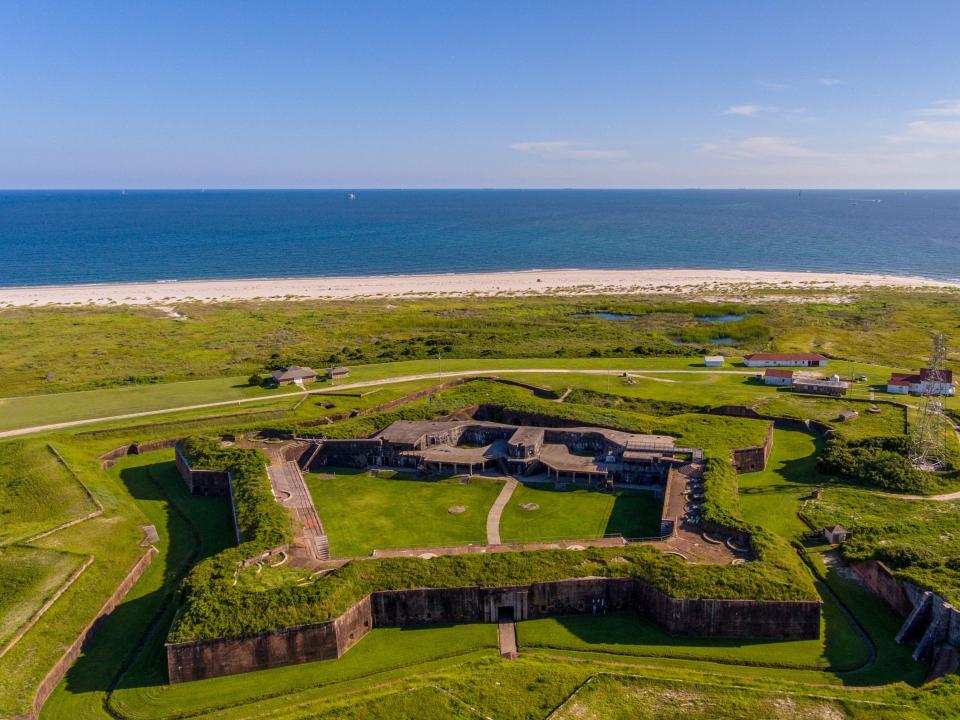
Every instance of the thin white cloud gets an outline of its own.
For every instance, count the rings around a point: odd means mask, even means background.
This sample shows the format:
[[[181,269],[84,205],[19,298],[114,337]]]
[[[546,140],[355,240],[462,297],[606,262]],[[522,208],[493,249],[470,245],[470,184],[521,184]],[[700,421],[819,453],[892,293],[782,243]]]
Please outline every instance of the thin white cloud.
[[[755,117],[763,113],[775,112],[775,108],[760,105],[748,104],[730,106],[721,112],[722,115],[733,115],[747,117]]]
[[[893,144],[922,143],[941,144],[960,143],[960,121],[929,121],[925,120],[908,123],[905,134],[887,137],[887,141]]]
[[[788,159],[822,157],[822,154],[807,148],[799,139],[775,136],[753,136],[745,139],[710,143],[705,143],[700,146],[699,152],[725,159],[745,159],[749,160]]]
[[[836,78],[828,77],[824,77],[817,80],[818,84],[825,86],[830,87],[841,85],[845,82]]]
[[[925,108],[918,111],[920,115],[927,116],[960,116],[960,99],[956,99],[950,100],[944,99],[935,101],[934,100],[933,107]]]
[[[764,81],[758,81],[755,83],[759,86],[769,90],[781,91],[789,88],[790,86],[784,83]]]
[[[537,155],[544,159],[578,159],[595,160],[624,158],[625,154],[622,150],[618,150],[597,148],[590,143],[575,141],[559,140],[557,141],[534,141],[514,143],[510,145],[511,149],[521,152]]]

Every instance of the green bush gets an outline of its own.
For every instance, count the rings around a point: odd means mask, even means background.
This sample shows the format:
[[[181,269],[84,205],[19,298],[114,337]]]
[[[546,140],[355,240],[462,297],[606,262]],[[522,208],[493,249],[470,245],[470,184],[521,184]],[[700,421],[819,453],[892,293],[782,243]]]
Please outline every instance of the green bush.
[[[935,484],[929,475],[913,467],[907,458],[908,440],[905,436],[887,437],[874,437],[851,441],[837,433],[827,441],[823,454],[818,461],[818,468],[821,472],[856,484],[896,491],[923,493],[933,491]]]

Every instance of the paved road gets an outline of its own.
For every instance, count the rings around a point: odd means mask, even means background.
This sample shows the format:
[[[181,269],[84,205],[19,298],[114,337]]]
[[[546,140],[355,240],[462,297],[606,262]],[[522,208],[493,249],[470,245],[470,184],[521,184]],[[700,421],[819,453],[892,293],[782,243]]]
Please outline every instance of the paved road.
[[[632,375],[671,374],[728,374],[753,375],[754,371],[727,370],[723,371],[693,370],[635,370],[613,369],[607,370],[551,368],[502,368],[494,369],[456,371],[410,375],[336,385],[324,388],[262,396],[145,411],[33,426],[0,432],[0,439],[47,431],[71,428],[96,423],[140,418],[178,412],[185,412],[202,409],[240,405],[255,402],[265,402],[279,399],[297,397],[306,394],[320,394],[432,379],[443,379],[500,374],[558,374],[621,375],[626,372]]]
[[[486,524],[487,543],[490,545],[497,545],[501,544],[500,528],[500,522],[503,511],[519,483],[514,477],[507,477],[505,484],[488,513]]]

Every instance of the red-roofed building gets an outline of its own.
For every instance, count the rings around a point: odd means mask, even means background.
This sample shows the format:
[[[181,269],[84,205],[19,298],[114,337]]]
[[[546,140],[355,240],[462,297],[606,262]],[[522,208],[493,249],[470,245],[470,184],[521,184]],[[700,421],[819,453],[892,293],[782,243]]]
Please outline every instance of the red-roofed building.
[[[826,366],[829,358],[815,353],[755,353],[744,357],[744,363],[749,367],[811,367]]]
[[[764,373],[763,377],[765,385],[790,386],[793,382],[793,370],[766,369]]]
[[[889,393],[923,395],[929,392],[935,395],[944,395],[951,396],[955,395],[956,387],[951,370],[944,370],[942,380],[933,384],[930,380],[930,369],[924,368],[915,374],[905,373],[893,373],[888,382],[887,389]]]

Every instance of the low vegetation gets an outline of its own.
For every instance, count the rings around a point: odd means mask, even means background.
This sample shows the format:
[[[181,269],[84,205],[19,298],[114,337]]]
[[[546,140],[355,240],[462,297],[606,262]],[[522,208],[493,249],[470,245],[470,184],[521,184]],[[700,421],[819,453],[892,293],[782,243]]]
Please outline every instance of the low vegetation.
[[[246,448],[224,447],[214,438],[194,436],[183,440],[179,446],[193,469],[219,470],[230,473],[234,509],[238,533],[245,556],[252,556],[266,549],[290,543],[293,537],[292,521],[286,509],[275,500],[266,470],[267,458],[258,450]]]
[[[0,337],[5,338],[0,365],[0,396],[127,385],[147,387],[152,383],[220,376],[246,377],[270,367],[298,363],[322,368],[332,363],[361,364],[442,357],[446,358],[698,356],[718,338],[725,338],[724,352],[776,349],[783,351],[820,351],[832,357],[919,368],[927,355],[931,330],[954,327],[956,294],[948,290],[920,292],[858,289],[848,303],[782,302],[784,293],[808,299],[812,291],[777,290],[775,299],[765,301],[766,291],[743,289],[737,292],[751,295],[750,303],[711,304],[662,296],[483,298],[202,304],[181,302],[176,309],[181,318],[173,318],[157,309],[132,307],[6,308],[0,315]],[[611,320],[591,314],[606,312],[632,316],[625,320]],[[708,321],[725,315],[741,315],[745,318],[726,322]]]
[[[83,488],[49,446],[41,441],[29,440],[0,443],[0,545],[25,538],[33,534],[45,531],[93,511],[96,507]]]
[[[937,476],[917,469],[908,460],[909,440],[906,436],[880,437],[850,441],[840,434],[836,434],[826,442],[823,454],[819,459],[818,468],[821,473],[835,477],[850,483],[899,492],[920,493],[931,493],[941,486]]]
[[[840,524],[852,530],[852,536],[841,545],[840,551],[846,560],[876,559],[884,562],[900,577],[926,589],[933,590],[952,603],[960,602],[960,501],[947,502],[907,500],[881,496],[854,488],[827,488],[820,497],[805,504],[803,512],[812,524],[818,527],[831,524]]]

